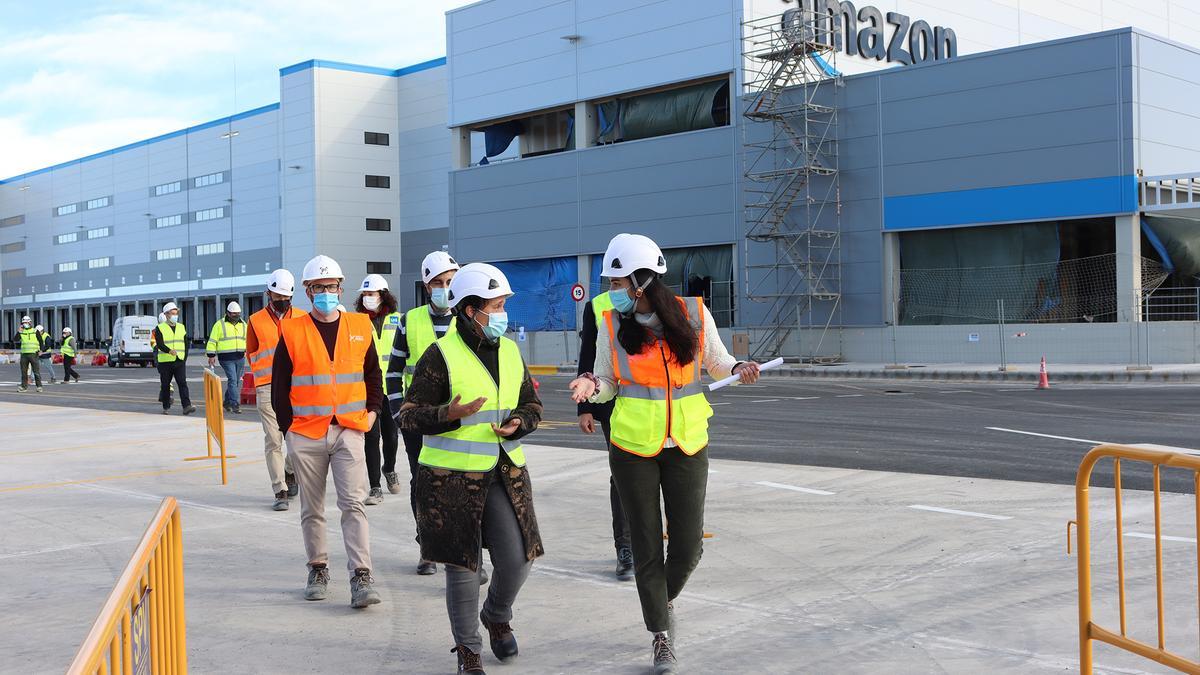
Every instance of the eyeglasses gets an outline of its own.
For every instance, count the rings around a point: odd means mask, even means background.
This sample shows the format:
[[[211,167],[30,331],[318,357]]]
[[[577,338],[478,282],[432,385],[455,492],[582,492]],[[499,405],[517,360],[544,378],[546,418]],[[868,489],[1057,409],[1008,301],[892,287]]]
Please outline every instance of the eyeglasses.
[[[315,293],[332,293],[340,291],[341,287],[341,283],[334,283],[330,284],[310,284],[309,288]]]

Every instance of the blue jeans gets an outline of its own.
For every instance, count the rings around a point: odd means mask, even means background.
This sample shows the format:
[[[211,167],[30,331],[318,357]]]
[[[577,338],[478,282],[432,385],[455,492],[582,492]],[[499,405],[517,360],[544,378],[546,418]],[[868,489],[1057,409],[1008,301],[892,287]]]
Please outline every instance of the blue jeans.
[[[224,361],[219,361],[220,365],[224,371],[227,379],[224,395],[224,405],[231,407],[240,405],[240,392],[242,385],[243,374],[245,370],[245,362],[243,358],[238,360]]]

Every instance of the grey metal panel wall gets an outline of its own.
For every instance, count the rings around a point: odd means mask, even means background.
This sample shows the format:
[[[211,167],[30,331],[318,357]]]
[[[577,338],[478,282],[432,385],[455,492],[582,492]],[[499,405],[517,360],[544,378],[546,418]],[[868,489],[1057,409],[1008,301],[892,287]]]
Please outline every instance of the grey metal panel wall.
[[[401,232],[401,273],[399,277],[399,286],[392,291],[398,299],[402,310],[411,309],[415,304],[415,284],[421,281],[420,263],[429,252],[440,250],[448,243],[449,229],[445,227]],[[466,264],[470,259],[459,259],[458,254],[451,250],[451,255],[462,264]]]
[[[1134,110],[1137,165],[1147,176],[1183,173],[1200,174],[1200,91],[1200,51],[1145,34],[1134,32],[1133,39],[1135,71],[1133,79],[1135,109]]]

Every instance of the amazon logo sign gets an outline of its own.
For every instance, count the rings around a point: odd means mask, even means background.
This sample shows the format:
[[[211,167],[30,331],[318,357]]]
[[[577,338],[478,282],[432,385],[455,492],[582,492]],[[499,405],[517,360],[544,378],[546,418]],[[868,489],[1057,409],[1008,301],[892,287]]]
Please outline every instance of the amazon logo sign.
[[[895,12],[884,13],[874,6],[865,6],[858,10],[852,2],[835,0],[783,0],[785,4],[797,5],[784,12],[781,19],[784,30],[832,37],[832,47],[849,55],[907,65],[954,58],[957,54],[957,38],[954,29],[932,25],[923,20],[912,21],[909,16]]]

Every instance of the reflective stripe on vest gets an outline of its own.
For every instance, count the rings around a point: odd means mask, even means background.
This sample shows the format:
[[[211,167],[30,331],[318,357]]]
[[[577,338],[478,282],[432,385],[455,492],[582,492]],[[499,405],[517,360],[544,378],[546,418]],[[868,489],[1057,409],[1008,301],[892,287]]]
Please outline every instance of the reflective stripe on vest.
[[[280,324],[280,333],[293,364],[293,373],[289,396],[293,411],[293,421],[289,430],[312,439],[323,438],[334,418],[340,426],[365,432],[369,430],[366,387],[364,379],[363,364],[370,347],[373,329],[369,317],[363,314],[343,312],[339,321],[338,332],[332,362],[320,333],[309,316],[285,319]]]
[[[156,350],[156,360],[161,363],[168,363],[185,359],[186,346],[186,329],[183,325],[178,323],[174,325],[165,322],[158,325],[164,344],[168,349],[176,351],[178,355],[174,355]]]
[[[20,353],[25,354],[33,354],[40,351],[40,341],[34,328],[19,329],[20,345]]]
[[[616,338],[622,318],[616,311],[610,310],[603,313],[611,341],[613,365],[618,384],[617,396],[610,424],[612,444],[635,455],[652,456],[660,453],[669,437],[685,454],[693,455],[708,445],[708,418],[713,414],[701,382],[701,357],[704,341],[704,308],[701,298],[679,298],[690,325],[697,332],[699,343],[697,355],[689,365],[681,367],[669,359],[669,348],[661,338],[635,355],[627,354]]]
[[[407,352],[406,366],[403,371],[405,391],[409,389],[416,364],[427,349],[438,340],[429,305],[424,305],[410,310],[405,314],[404,322],[406,334]],[[456,321],[452,318],[447,328],[444,336],[456,333]]]
[[[256,387],[270,384],[274,356],[280,336],[278,321],[267,307],[251,315],[249,323],[255,334],[257,345],[257,350],[247,354]],[[282,319],[294,318],[304,316],[306,312],[289,307]]]
[[[246,349],[246,322],[232,324],[223,318],[213,325],[207,344],[207,353],[221,354],[226,353],[244,353]]]
[[[382,318],[380,331],[376,333],[372,322],[372,333],[381,371],[386,375],[394,341],[400,325],[401,317],[400,312],[392,312]],[[386,377],[384,377],[384,392],[387,393],[387,386]]]
[[[73,357],[76,355],[76,351],[74,347],[74,336],[69,336],[64,338],[60,353],[65,357]]]
[[[502,425],[517,405],[525,368],[517,344],[502,336],[499,342],[499,386],[493,379],[487,369],[457,333],[451,333],[435,342],[445,361],[449,375],[451,400],[458,395],[464,403],[480,397],[486,398],[483,409],[461,420],[459,428],[442,434],[425,436],[419,458],[421,464],[437,468],[468,472],[488,472],[498,463],[500,447],[504,449],[513,465],[525,466],[525,459],[520,441],[505,440],[491,429],[492,424]]]

